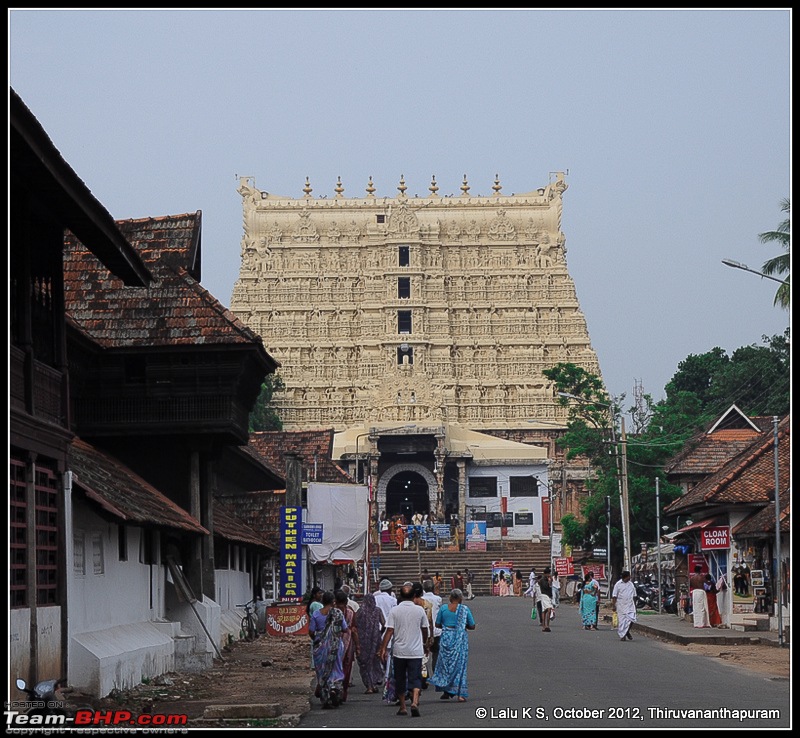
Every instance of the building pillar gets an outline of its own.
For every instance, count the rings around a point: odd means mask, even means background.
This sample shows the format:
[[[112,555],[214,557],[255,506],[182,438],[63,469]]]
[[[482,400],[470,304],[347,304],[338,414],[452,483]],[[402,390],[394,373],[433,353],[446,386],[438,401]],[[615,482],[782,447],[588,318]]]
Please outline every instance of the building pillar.
[[[189,548],[189,554],[184,573],[187,581],[195,598],[202,599],[203,585],[202,543],[200,535],[192,536]],[[190,455],[190,515],[202,525],[201,484],[201,462],[199,450],[193,450]]]
[[[199,600],[203,594],[212,599],[216,599],[214,549],[214,528],[213,505],[215,486],[215,475],[211,455],[209,454],[202,459],[200,473],[200,522],[209,531],[208,535],[202,537],[200,549],[201,561],[201,579],[202,587],[201,592],[197,594]]]
[[[466,478],[466,461],[462,459],[457,460],[458,476],[458,509],[460,528],[460,538],[466,548],[466,530],[467,526],[466,507]]]
[[[437,491],[436,492],[436,515],[437,521],[441,523],[445,521],[444,499],[444,465],[446,456],[445,443],[445,435],[441,433],[436,435],[437,446],[434,453],[435,461],[434,473],[436,478]]]

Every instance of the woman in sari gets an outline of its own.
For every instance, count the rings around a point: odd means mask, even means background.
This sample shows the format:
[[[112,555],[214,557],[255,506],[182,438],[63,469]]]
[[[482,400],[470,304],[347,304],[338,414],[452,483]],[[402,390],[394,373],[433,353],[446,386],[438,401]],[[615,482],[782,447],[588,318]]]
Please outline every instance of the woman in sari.
[[[321,700],[323,709],[337,708],[341,701],[344,676],[343,665],[344,647],[342,635],[349,628],[341,611],[334,607],[334,592],[326,591],[322,597],[322,607],[313,613],[309,626],[309,634],[313,641],[313,659],[317,682],[315,694]]]
[[[378,656],[385,622],[383,614],[377,605],[373,593],[366,594],[354,619],[355,626],[358,632],[358,639],[356,645],[356,656],[362,681],[366,689],[365,694],[373,694],[381,690],[384,682],[384,667]]]
[[[438,655],[433,676],[427,682],[434,685],[437,692],[442,692],[440,699],[448,700],[456,695],[458,702],[465,702],[468,695],[467,683],[468,643],[468,630],[474,630],[475,622],[470,610],[463,602],[463,593],[458,589],[453,589],[450,595],[448,605],[440,607],[434,624],[442,629]]]
[[[340,589],[335,592],[335,607],[342,612],[347,628],[342,632],[343,652],[343,658],[342,662],[343,670],[343,682],[341,702],[346,702],[351,678],[352,669],[355,658],[356,647],[358,643],[358,635],[356,626],[354,626],[354,612],[348,605],[348,597],[346,592]]]
[[[583,584],[581,589],[580,612],[583,626],[585,630],[597,630],[597,607],[599,599],[600,590],[599,585],[594,579],[594,574],[590,571],[585,575]]]
[[[705,578],[704,588],[707,598],[707,608],[711,627],[718,627],[722,622],[721,614],[718,607],[717,596],[717,585],[710,573],[706,573]]]
[[[521,573],[519,570],[515,570],[513,577],[513,592],[514,596],[522,596],[523,592],[523,581]]]
[[[500,571],[499,575],[498,586],[498,593],[500,597],[506,596],[510,596],[510,590],[508,582],[504,571]]]

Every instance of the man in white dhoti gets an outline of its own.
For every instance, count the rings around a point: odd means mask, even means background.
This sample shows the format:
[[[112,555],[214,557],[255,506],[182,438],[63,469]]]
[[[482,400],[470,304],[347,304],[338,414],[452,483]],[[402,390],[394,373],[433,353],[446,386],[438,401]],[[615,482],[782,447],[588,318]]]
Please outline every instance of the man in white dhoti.
[[[710,623],[706,592],[704,588],[705,579],[701,565],[695,565],[694,572],[689,581],[692,602],[693,624],[694,628],[710,628]]]
[[[612,609],[617,613],[618,623],[617,631],[621,641],[633,640],[630,630],[630,625],[636,621],[637,617],[635,601],[636,595],[635,585],[630,580],[630,571],[622,571],[621,579],[616,582],[612,591]]]

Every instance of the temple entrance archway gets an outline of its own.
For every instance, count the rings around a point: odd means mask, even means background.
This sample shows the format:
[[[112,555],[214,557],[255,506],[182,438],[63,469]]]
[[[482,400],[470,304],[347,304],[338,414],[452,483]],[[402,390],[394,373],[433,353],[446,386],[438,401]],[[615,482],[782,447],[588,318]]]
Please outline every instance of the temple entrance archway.
[[[398,464],[393,466],[381,475],[377,492],[377,502],[380,510],[385,510],[388,516],[399,514],[404,514],[408,523],[412,515],[417,512],[430,513],[435,511],[436,497],[436,480],[433,474],[425,467],[419,464]]]

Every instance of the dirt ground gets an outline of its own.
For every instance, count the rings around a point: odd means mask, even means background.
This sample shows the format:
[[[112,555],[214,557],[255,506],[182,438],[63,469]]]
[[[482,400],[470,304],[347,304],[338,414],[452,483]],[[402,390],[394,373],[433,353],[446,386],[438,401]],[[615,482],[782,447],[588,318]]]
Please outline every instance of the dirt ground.
[[[115,693],[101,700],[89,700],[73,695],[71,701],[90,705],[96,709],[125,709],[136,715],[147,713],[171,715],[186,714],[189,718],[189,727],[238,726],[255,726],[296,727],[299,723],[299,717],[309,709],[313,680],[309,641],[303,636],[280,638],[263,635],[253,642],[238,641],[223,652],[224,660],[215,659],[213,667],[205,672],[172,674],[124,692]],[[717,659],[736,668],[744,669],[766,678],[790,678],[790,649],[766,645],[679,645],[665,641],[665,645],[691,655]],[[280,704],[280,717],[236,720],[208,717],[206,710],[211,705],[258,705]],[[355,673],[353,690],[361,689],[359,676]]]
[[[666,642],[669,646],[688,654],[693,654],[718,659],[726,663],[761,675],[766,678],[790,678],[790,648],[765,645],[710,645],[694,643],[683,645]]]
[[[223,659],[215,658],[212,669],[196,673],[172,673],[125,691],[115,692],[103,699],[87,699],[78,694],[69,695],[69,702],[90,706],[97,710],[129,710],[134,716],[143,714],[188,715],[188,727],[208,727],[219,725],[292,727],[299,723],[299,716],[309,710],[313,672],[311,667],[309,639],[305,636],[279,638],[262,635],[253,642],[237,641],[222,651]],[[217,705],[261,705],[280,704],[279,716],[248,720],[207,717],[207,707]]]

